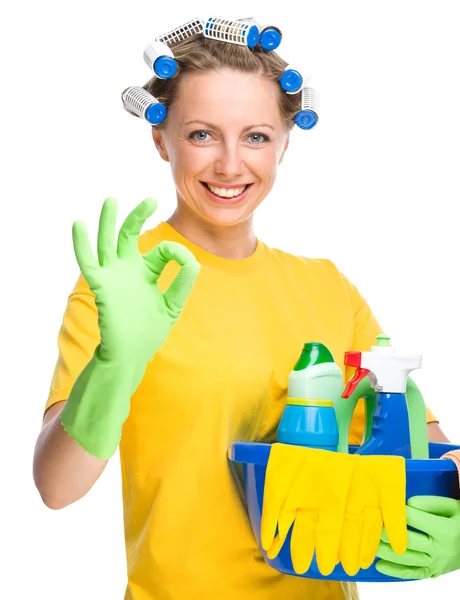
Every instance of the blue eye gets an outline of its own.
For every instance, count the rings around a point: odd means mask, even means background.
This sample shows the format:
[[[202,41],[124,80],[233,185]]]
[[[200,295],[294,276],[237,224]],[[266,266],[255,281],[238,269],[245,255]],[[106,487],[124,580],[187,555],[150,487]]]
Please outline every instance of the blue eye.
[[[207,132],[203,130],[199,130],[194,132],[193,132],[189,135],[189,139],[193,139],[195,141],[201,142],[205,142],[206,144],[206,140],[202,139],[198,139],[194,137],[197,134],[204,134],[209,135],[209,132]]]
[[[267,135],[260,133],[253,133],[248,137],[258,136],[264,139],[260,141],[270,141],[270,140]]]

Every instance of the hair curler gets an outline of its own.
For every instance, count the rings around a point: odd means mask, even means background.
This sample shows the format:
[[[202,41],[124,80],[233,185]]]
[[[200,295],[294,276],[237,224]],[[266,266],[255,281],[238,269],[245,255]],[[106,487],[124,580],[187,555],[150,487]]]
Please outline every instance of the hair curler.
[[[299,92],[303,84],[303,80],[302,76],[299,71],[292,69],[289,64],[285,69],[285,70],[281,77],[279,82],[282,88],[286,93],[290,94],[294,94]]]
[[[203,27],[204,27],[202,19],[196,18],[166,33],[156,37],[155,40],[163,43],[170,47],[180,42],[195,36],[203,34]]]
[[[205,21],[203,33],[204,37],[230,43],[246,46],[251,49],[256,45],[259,39],[259,31],[257,26],[240,21],[227,20],[220,18],[210,17]]]
[[[259,38],[258,43],[264,50],[271,51],[275,50],[280,44],[282,39],[282,33],[280,29],[272,25],[261,26],[253,17],[248,18],[240,19],[237,20],[257,27],[259,31]]]
[[[165,79],[172,78],[176,73],[178,67],[171,49],[164,43],[160,41],[154,41],[147,45],[144,50],[143,57],[147,65],[154,73],[158,78]]]
[[[305,130],[313,128],[317,124],[318,118],[318,96],[315,90],[309,87],[303,87],[301,94],[301,109],[295,116],[295,122],[300,128]]]
[[[122,93],[122,98],[125,109],[132,112],[152,125],[157,125],[163,121],[166,117],[167,109],[165,105],[161,103],[142,87],[135,86],[131,86]]]

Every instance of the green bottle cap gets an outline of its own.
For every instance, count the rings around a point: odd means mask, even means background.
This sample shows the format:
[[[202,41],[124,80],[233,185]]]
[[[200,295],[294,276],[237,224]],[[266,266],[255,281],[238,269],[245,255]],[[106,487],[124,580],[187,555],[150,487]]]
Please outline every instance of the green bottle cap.
[[[325,363],[334,363],[333,356],[326,346],[318,342],[312,342],[308,343],[305,343],[300,357],[293,370],[295,371],[299,371],[318,364]]]
[[[377,336],[377,345],[380,346],[391,346],[390,341],[390,336],[389,336],[385,334],[381,334]]]

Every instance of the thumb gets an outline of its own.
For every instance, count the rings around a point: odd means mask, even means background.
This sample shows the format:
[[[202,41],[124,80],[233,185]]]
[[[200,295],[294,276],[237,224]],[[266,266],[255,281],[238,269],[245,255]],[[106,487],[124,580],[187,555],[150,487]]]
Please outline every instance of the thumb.
[[[408,505],[412,507],[432,514],[449,518],[460,514],[460,501],[450,498],[442,496],[413,496],[408,501]]]

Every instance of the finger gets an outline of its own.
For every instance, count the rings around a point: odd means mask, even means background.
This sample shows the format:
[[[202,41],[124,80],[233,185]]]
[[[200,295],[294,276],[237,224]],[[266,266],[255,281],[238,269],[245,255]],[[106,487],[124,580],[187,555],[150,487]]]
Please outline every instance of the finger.
[[[430,567],[433,561],[432,558],[427,553],[408,550],[403,554],[398,554],[393,551],[390,545],[384,542],[380,542],[377,552],[378,557],[384,560],[406,566],[419,567]]]
[[[413,496],[408,501],[408,505],[414,508],[436,515],[449,518],[459,514],[459,501],[451,498],[440,496]]]
[[[182,267],[173,280],[163,296],[165,303],[171,315],[178,315],[183,309],[202,266],[197,261],[194,257]]]
[[[269,549],[265,552],[267,552],[267,557],[271,560],[275,559],[278,555],[282,548],[284,544],[285,538],[281,539],[279,535],[275,535],[273,542]]]
[[[309,569],[313,557],[315,546],[315,529],[318,518],[317,513],[305,510],[298,510],[295,517],[290,546],[292,562],[294,570],[297,574],[303,574]]]
[[[387,561],[400,564],[407,566],[422,567],[428,567],[433,563],[433,558],[426,552],[409,549],[403,554],[396,554],[388,543],[381,541],[378,548],[377,553],[378,557]],[[416,534],[416,532],[411,532]]]
[[[423,552],[431,555],[432,548],[432,544],[431,539],[427,534],[416,531],[408,530],[407,534],[408,538],[407,549],[414,550],[418,552]],[[384,529],[382,532],[381,539],[385,543],[390,544],[388,537]],[[397,556],[401,556],[395,554]]]
[[[338,561],[342,533],[344,522],[346,515],[346,508],[350,501],[349,489],[353,484],[355,472],[355,461],[351,462],[351,458],[356,458],[346,454],[347,462],[342,462],[334,472],[334,480],[335,492],[322,502],[319,519],[316,529],[315,540],[316,561],[321,574],[328,575],[333,571]]]
[[[379,546],[383,525],[383,520],[381,511],[377,509],[364,509],[363,533],[363,537],[361,550],[360,565],[362,569],[366,569],[370,567],[374,560]]]
[[[324,506],[321,510],[315,534],[315,543],[316,559],[319,570],[321,574],[327,576],[332,572],[339,559],[339,552],[343,526],[344,516],[344,509],[342,510],[337,502],[333,501],[328,506]]]
[[[114,241],[115,235],[115,229],[117,213],[117,203],[115,198],[109,197],[104,201],[101,212],[99,222],[97,245],[99,264],[102,266],[108,266],[113,263],[116,257],[115,245]]]
[[[359,571],[364,524],[364,518],[362,513],[354,515],[346,515],[343,526],[339,554],[342,567],[349,576],[354,576]]]
[[[420,568],[408,567],[389,562],[382,560],[376,562],[375,567],[377,571],[385,575],[402,579],[422,579],[430,577],[430,570],[427,568]]]
[[[269,550],[272,544],[276,533],[276,529],[280,515],[280,510],[287,496],[295,476],[303,463],[303,455],[297,451],[297,448],[293,448],[288,456],[286,445],[278,443],[274,443],[271,447],[265,476],[261,526],[261,541],[262,547],[265,551]],[[285,521],[281,521],[282,536],[284,533]],[[286,533],[282,541],[281,546],[284,542]]]
[[[91,287],[93,281],[93,277],[99,266],[97,261],[94,255],[89,242],[87,229],[83,222],[79,221],[73,222],[72,231],[72,236],[75,255],[81,272]]]
[[[285,542],[287,536],[296,516],[298,509],[305,508],[305,503],[308,507],[312,500],[312,495],[311,482],[306,475],[304,470],[308,461],[306,448],[285,445],[279,444],[278,450],[282,451],[283,455],[277,476],[277,484],[280,489],[285,490],[279,511],[278,524],[278,533],[270,550],[269,559],[275,552],[278,553]]]
[[[181,266],[185,265],[196,260],[192,252],[182,244],[180,243],[167,240],[163,240],[156,246],[144,255],[142,255],[151,272],[155,280],[160,276],[164,268],[169,261],[174,260]]]
[[[392,480],[387,477],[383,480],[380,487],[381,493],[381,507],[384,525],[393,550],[399,554],[404,553],[407,548],[407,531],[406,508],[406,489],[405,462],[402,457],[391,457],[394,458],[402,458],[396,464],[400,472],[395,472]]]
[[[440,520],[444,519],[444,517],[429,513],[410,506],[406,506],[407,524],[412,527],[433,537],[436,537],[439,531]]]
[[[117,253],[119,258],[130,256],[138,252],[138,238],[145,222],[155,211],[157,207],[157,200],[153,198],[147,198],[140,203],[127,217],[121,227],[118,236]]]
[[[274,539],[272,544],[267,553],[268,558],[272,559],[276,557],[284,544],[293,523],[296,517],[296,510],[290,510],[282,505],[279,511],[278,533]]]

